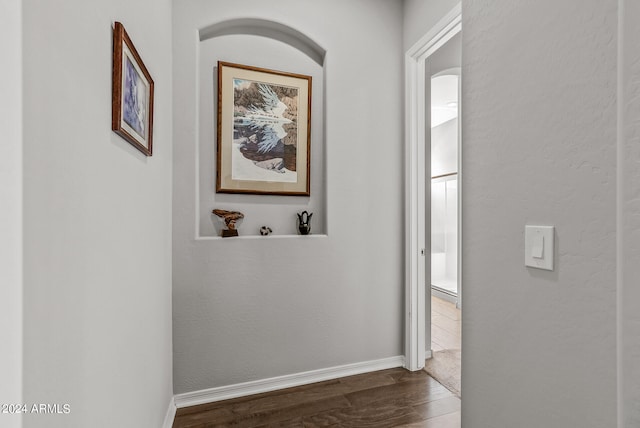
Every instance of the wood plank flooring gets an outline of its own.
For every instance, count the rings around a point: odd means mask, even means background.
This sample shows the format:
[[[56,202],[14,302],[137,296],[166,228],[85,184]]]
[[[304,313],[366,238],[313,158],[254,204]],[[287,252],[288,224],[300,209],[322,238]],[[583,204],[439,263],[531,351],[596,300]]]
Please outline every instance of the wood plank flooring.
[[[462,315],[460,309],[456,308],[454,303],[432,296],[431,301],[431,348],[433,352],[432,357],[425,362],[425,371],[450,390],[457,396],[461,396],[462,383],[461,378],[461,321]]]
[[[359,375],[256,395],[185,408],[178,409],[173,428],[245,427],[249,428],[280,427],[354,427],[361,428],[372,427],[379,428],[392,427],[415,428],[460,428],[460,400],[445,388],[423,371],[411,372],[401,368],[397,368]]]
[[[431,300],[432,321],[431,326],[432,343],[431,348],[434,352],[449,349],[461,349],[461,325],[462,319],[461,310],[455,307],[455,304],[446,301],[432,295]]]

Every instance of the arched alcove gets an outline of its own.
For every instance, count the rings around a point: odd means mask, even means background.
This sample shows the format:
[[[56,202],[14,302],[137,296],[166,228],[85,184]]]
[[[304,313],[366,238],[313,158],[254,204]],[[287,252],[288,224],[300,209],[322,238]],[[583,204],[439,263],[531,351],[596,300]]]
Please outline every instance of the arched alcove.
[[[251,35],[264,37],[279,41],[289,45],[299,50],[304,53],[321,66],[324,64],[326,50],[317,43],[303,33],[289,26],[273,21],[256,18],[241,18],[237,19],[229,20],[210,25],[199,30],[200,42],[213,38],[228,35]]]
[[[296,237],[296,213],[306,210],[313,213],[312,234],[323,235],[327,233],[326,207],[324,121],[325,95],[325,64],[326,50],[308,36],[289,26],[277,22],[254,18],[240,18],[218,22],[198,29],[197,54],[195,67],[197,78],[196,104],[198,146],[196,152],[198,169],[197,178],[197,233],[198,239],[217,239],[223,226],[219,219],[210,215],[213,208],[231,209],[243,212],[245,216],[239,226],[240,235],[246,237],[259,236],[260,226],[269,226],[275,235]],[[311,125],[310,196],[288,196],[215,193],[217,131],[217,61],[229,62],[268,69],[312,76]]]

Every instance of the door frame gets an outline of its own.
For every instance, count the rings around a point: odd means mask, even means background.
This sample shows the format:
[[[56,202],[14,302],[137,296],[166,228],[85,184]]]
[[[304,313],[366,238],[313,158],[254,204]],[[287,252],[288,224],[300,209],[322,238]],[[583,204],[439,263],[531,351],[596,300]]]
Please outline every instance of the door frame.
[[[430,310],[430,299],[426,299],[426,289],[427,274],[431,271],[430,260],[430,222],[427,222],[426,202],[431,188],[426,186],[426,177],[430,170],[430,151],[426,150],[430,143],[429,123],[424,122],[430,107],[426,100],[427,89],[426,84],[428,78],[425,65],[426,59],[461,31],[461,4],[459,3],[446,15],[424,36],[405,53],[405,110],[406,114],[405,135],[405,292],[406,299],[405,318],[405,368],[414,371],[424,368],[425,360],[431,357],[430,342],[430,330],[431,320],[426,315]],[[428,343],[429,350],[425,349]]]

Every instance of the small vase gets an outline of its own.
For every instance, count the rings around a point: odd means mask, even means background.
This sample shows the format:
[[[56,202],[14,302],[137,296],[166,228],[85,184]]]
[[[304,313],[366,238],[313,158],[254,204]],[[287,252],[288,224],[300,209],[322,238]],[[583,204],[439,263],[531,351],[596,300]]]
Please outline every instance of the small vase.
[[[311,218],[313,214],[306,211],[301,212],[303,213],[297,213],[298,219],[298,228],[300,235],[306,235],[310,234],[311,230],[311,223],[310,225]]]

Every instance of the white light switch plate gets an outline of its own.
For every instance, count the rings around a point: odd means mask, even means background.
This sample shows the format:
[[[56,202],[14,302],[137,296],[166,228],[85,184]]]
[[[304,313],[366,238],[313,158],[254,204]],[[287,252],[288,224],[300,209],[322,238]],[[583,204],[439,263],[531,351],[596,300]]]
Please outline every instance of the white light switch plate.
[[[554,267],[554,246],[555,226],[537,226],[525,225],[525,266],[541,269],[553,271]]]

